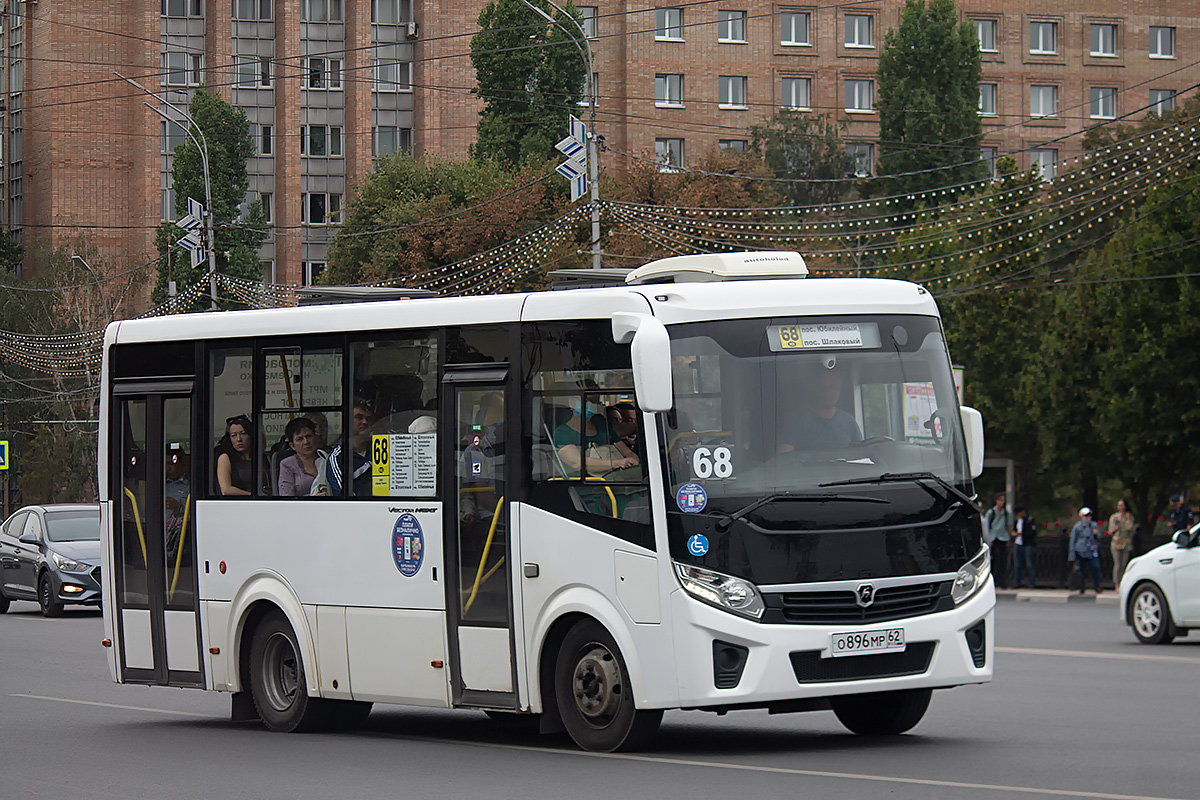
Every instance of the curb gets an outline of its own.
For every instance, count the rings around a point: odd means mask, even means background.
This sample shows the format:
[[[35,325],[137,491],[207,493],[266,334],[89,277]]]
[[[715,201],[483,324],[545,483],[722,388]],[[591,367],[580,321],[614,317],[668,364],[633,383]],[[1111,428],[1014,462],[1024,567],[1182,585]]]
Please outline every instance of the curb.
[[[1083,595],[1066,590],[996,590],[997,601],[1008,601],[1013,602],[1073,604],[1080,603],[1117,606],[1120,602],[1119,595],[1116,591],[1108,590],[1097,596],[1093,591]]]

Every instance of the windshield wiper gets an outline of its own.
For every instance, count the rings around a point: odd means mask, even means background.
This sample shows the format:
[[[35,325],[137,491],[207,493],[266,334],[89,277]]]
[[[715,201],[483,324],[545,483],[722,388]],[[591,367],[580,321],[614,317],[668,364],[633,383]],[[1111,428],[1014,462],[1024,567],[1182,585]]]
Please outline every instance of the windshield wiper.
[[[842,501],[857,502],[891,503],[886,498],[840,494],[827,492],[823,493],[793,494],[789,493],[767,495],[756,500],[731,514],[725,514],[716,524],[717,530],[722,531],[727,530],[733,522],[741,519],[759,508],[768,504],[781,501],[802,502],[838,502]]]
[[[821,488],[834,486],[874,484],[896,482],[913,482],[923,486],[922,481],[929,480],[933,481],[969,505],[974,505],[973,499],[949,482],[932,472],[926,471],[898,473],[885,473],[876,477],[850,479],[828,483],[820,484]]]

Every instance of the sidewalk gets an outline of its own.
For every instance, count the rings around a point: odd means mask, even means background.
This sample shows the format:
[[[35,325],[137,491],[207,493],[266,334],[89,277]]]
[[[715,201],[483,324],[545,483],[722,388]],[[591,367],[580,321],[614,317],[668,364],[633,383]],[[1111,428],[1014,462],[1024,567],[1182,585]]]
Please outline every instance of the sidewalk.
[[[1045,603],[1086,603],[1108,605],[1119,605],[1119,593],[1114,590],[1105,590],[1099,596],[1089,589],[1086,595],[1065,589],[996,589],[997,601],[1007,601]]]

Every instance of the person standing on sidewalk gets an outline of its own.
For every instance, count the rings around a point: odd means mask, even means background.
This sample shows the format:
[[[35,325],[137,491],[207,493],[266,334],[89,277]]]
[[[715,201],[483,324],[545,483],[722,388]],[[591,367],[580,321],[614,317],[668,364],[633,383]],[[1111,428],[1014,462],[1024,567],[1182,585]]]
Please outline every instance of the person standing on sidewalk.
[[[1096,594],[1101,594],[1101,579],[1098,540],[1098,526],[1091,518],[1091,509],[1085,506],[1079,510],[1080,519],[1071,529],[1068,553],[1068,561],[1078,561],[1081,574],[1081,595],[1086,593],[1086,584],[1087,570],[1091,573]]]
[[[994,506],[984,513],[985,537],[991,551],[991,566],[997,589],[1008,589],[1008,546],[1012,531],[1012,522],[1010,513],[1005,505],[1006,497],[1005,492],[997,492],[994,496]]]
[[[1188,530],[1195,522],[1193,513],[1189,507],[1185,505],[1181,494],[1175,494],[1170,497],[1170,505],[1169,520],[1170,528],[1169,533],[1173,534],[1181,530]]]
[[[1126,501],[1122,499],[1118,501],[1117,510],[1109,519],[1108,530],[1111,537],[1110,547],[1113,560],[1113,577],[1114,589],[1119,589],[1120,581],[1131,555],[1133,544],[1133,536],[1135,528],[1135,520],[1128,508]]]
[[[1037,530],[1037,523],[1032,517],[1028,516],[1026,509],[1019,505],[1015,510],[1016,517],[1013,534],[1013,542],[1015,546],[1014,559],[1015,572],[1014,587],[1019,588],[1022,582],[1023,571],[1027,574],[1029,588],[1035,588],[1035,549]]]

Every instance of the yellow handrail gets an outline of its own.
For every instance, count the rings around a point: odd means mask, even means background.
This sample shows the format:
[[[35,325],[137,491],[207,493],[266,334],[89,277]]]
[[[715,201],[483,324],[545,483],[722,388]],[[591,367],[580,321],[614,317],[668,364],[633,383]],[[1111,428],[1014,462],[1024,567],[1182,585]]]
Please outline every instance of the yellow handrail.
[[[464,606],[464,615],[469,612],[483,579],[484,567],[486,563],[500,517],[501,508],[505,496],[500,496],[495,509],[483,552],[478,566],[477,572],[471,592]],[[489,576],[493,573],[489,572]]]
[[[144,567],[148,570],[148,560],[145,539],[143,532],[137,501],[135,495],[127,486],[124,491],[132,503],[134,517],[139,537]]]
[[[178,579],[184,546],[185,547],[187,526],[190,509],[190,492],[185,499],[185,507],[180,535],[172,580],[170,588],[168,592],[168,603],[172,600]]]

